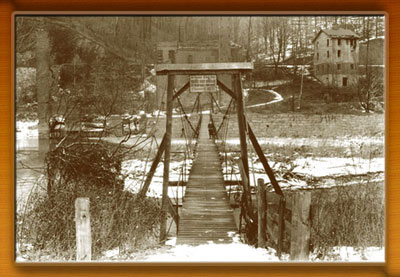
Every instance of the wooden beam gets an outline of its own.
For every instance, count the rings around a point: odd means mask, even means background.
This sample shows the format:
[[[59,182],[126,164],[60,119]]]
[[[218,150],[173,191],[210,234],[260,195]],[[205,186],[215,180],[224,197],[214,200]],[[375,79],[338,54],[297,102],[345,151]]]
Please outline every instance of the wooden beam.
[[[217,79],[217,83],[218,87],[222,89],[224,91],[234,99],[236,100],[237,98],[235,93],[224,84],[224,83]]]
[[[244,171],[246,175],[247,179],[249,179],[248,153],[247,151],[246,130],[246,125],[244,115],[244,107],[242,89],[241,78],[240,74],[236,74],[233,78],[235,90],[237,106],[237,111],[239,131],[240,140],[241,154],[241,158],[243,163]]]
[[[230,74],[237,74],[241,72],[249,72],[254,68],[252,63],[197,63],[195,64],[158,64],[155,69],[157,75],[207,75]]]
[[[179,89],[174,95],[172,100],[175,100],[177,98],[183,93],[190,87],[190,82],[187,82],[184,86]]]
[[[267,174],[276,193],[280,195],[284,195],[274,175],[274,173],[269,165],[267,160],[251,128],[249,123],[247,121],[247,125],[249,137],[252,144],[263,166],[265,171]]]
[[[146,194],[149,188],[150,184],[155,172],[158,165],[165,150],[166,142],[166,135],[165,133],[160,144],[158,150],[150,168],[149,172],[146,177],[145,181],[142,188],[138,194],[138,197],[144,197]]]
[[[209,75],[226,74],[235,75],[240,73],[244,70],[234,69],[236,70],[228,70],[230,69],[224,70],[206,70],[208,69],[203,70],[199,69],[201,70],[166,70],[157,72],[157,75],[190,75]]]
[[[162,210],[160,228],[160,242],[163,243],[165,242],[167,234],[167,214],[169,209],[168,196],[168,184],[169,180],[170,160],[171,140],[172,126],[173,98],[174,83],[175,77],[174,75],[168,75],[167,99],[166,112],[166,132],[165,134],[166,138],[164,156],[164,166],[163,179],[162,202]]]
[[[245,214],[245,216],[249,216],[253,223],[254,221],[254,215],[252,205],[251,191],[250,187],[249,180],[245,174],[242,160],[239,160],[239,166],[240,174],[242,178],[242,181],[243,193],[245,197],[246,201],[245,202],[245,206],[247,214]]]

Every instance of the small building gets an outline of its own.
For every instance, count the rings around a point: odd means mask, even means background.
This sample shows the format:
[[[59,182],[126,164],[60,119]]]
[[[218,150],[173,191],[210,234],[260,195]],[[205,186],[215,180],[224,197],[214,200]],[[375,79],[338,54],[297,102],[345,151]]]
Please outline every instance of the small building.
[[[372,38],[367,41],[368,40],[360,41],[359,43],[360,47],[359,56],[359,64],[362,66],[368,65],[373,66],[383,66],[385,63],[385,42],[383,37],[379,37],[375,38]],[[367,61],[367,57],[368,55],[368,59]]]
[[[359,38],[361,37],[351,30],[342,28],[335,24],[330,30],[320,30],[313,40],[314,48],[314,58],[313,62],[314,66],[314,73],[315,77],[327,86],[346,87],[356,85],[357,81],[357,73],[359,57]]]
[[[232,61],[231,52],[231,48],[229,44],[218,41],[192,41],[178,42],[160,42],[157,46],[157,64],[180,64],[203,63],[207,63],[228,62]],[[161,101],[165,103],[165,92],[167,88],[167,76],[157,76],[157,94],[158,106]],[[189,92],[183,94],[180,98],[182,105],[188,107],[193,105],[197,96],[193,93]],[[224,93],[219,91],[213,94],[214,99],[222,106],[230,102],[230,98]],[[175,77],[175,88],[178,89],[184,85],[189,79],[189,77],[184,75]],[[203,106],[207,107],[211,106],[212,101],[210,95],[205,93],[202,93],[200,101]],[[232,82],[229,75],[220,77],[229,88]]]

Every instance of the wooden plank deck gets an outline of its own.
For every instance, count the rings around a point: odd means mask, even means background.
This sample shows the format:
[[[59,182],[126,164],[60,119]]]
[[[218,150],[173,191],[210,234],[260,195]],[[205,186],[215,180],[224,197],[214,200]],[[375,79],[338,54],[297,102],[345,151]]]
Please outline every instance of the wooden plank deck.
[[[179,223],[179,229],[177,239],[177,244],[191,244],[196,245],[210,242],[217,243],[228,243],[232,242],[232,236],[237,233],[237,230],[233,215],[233,210],[230,206],[228,197],[225,189],[223,176],[217,148],[213,141],[208,138],[207,120],[203,120],[200,130],[198,148],[198,155],[193,164],[186,190]]]

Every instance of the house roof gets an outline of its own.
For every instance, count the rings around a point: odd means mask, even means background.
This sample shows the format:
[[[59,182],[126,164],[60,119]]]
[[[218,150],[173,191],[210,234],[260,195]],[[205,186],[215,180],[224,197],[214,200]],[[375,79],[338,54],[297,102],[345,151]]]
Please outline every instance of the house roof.
[[[314,42],[319,36],[323,31],[326,35],[327,35],[332,38],[359,38],[361,37],[354,32],[354,31],[348,29],[340,28],[336,28],[338,29],[320,30],[318,33],[315,37],[312,42],[314,43]]]

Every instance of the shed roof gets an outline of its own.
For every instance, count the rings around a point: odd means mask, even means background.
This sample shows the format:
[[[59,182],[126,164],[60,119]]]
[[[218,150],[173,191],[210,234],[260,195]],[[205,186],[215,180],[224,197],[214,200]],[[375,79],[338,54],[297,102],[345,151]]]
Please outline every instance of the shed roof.
[[[319,36],[322,32],[323,32],[332,38],[360,38],[360,36],[358,35],[353,31],[349,29],[339,28],[336,29],[322,30],[321,29],[315,37],[312,42],[314,42]]]
[[[253,69],[253,63],[197,63],[193,64],[160,64],[156,65],[156,71],[157,75],[175,74],[176,75],[193,75],[216,74],[223,73],[232,74],[240,72],[244,72],[249,71]]]

